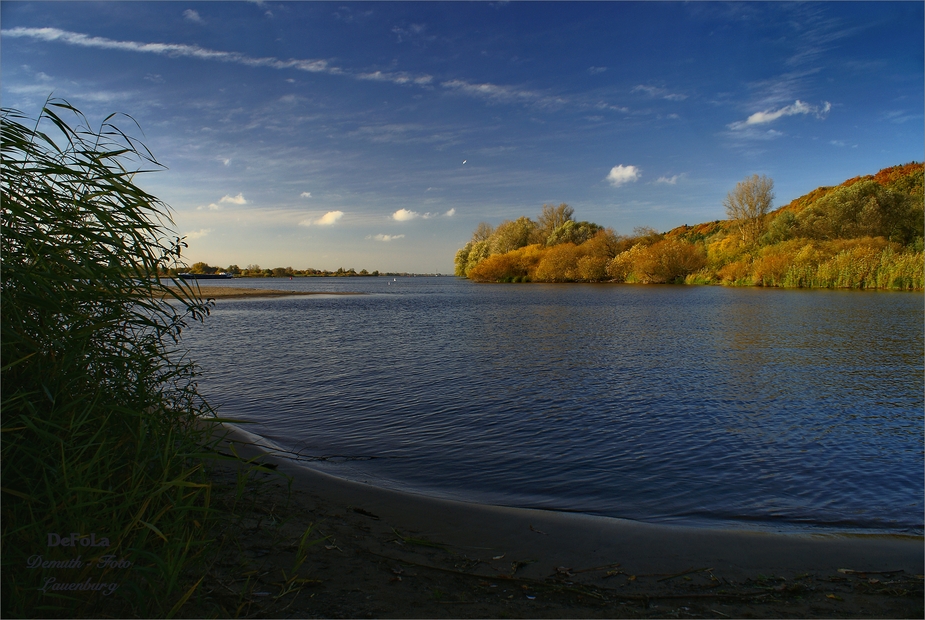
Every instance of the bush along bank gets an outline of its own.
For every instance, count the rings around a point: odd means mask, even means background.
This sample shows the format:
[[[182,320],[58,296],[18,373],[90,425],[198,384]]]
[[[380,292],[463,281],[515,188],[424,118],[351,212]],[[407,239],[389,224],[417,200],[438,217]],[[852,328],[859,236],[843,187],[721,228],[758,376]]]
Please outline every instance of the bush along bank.
[[[664,234],[647,228],[636,229],[632,235],[622,235],[592,223],[574,221],[569,205],[545,206],[536,221],[524,217],[497,225],[480,224],[469,243],[455,254],[456,275],[480,282],[604,282],[714,284],[752,286],[917,290],[925,289],[925,255],[923,251],[923,163],[914,163],[883,169],[875,175],[851,179],[836,187],[822,187],[774,211],[769,210],[773,184],[765,178],[746,178],[727,198],[730,219],[674,229]],[[753,197],[746,191],[753,186],[764,192],[759,209],[733,208]]]

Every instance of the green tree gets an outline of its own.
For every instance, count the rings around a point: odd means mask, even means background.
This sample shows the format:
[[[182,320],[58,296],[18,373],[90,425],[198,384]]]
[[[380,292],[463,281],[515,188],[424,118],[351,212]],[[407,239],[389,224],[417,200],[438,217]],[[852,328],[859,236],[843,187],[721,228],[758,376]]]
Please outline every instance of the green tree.
[[[454,275],[461,277],[467,277],[466,270],[468,263],[468,258],[473,246],[472,242],[468,242],[464,247],[458,250],[454,258]]]
[[[770,212],[774,197],[773,180],[756,174],[741,181],[736,186],[727,196],[723,203],[729,218],[734,222],[743,243],[752,244],[758,241],[765,229],[765,217]]]
[[[196,262],[188,269],[189,273],[200,274],[213,274],[218,271],[218,267],[213,267],[204,262]]]
[[[821,239],[843,239],[867,236],[881,236],[905,245],[922,236],[923,224],[923,214],[921,198],[887,188],[873,180],[863,180],[846,187],[842,187],[815,202],[798,215],[799,233],[807,237]]]
[[[530,244],[536,229],[537,225],[529,218],[523,216],[513,221],[504,221],[496,228],[490,237],[491,254],[502,254],[523,247]]]
[[[576,245],[581,245],[595,236],[598,232],[603,230],[603,227],[593,223],[584,221],[578,222],[569,219],[559,226],[547,237],[546,246],[552,246],[564,243],[572,243]]]

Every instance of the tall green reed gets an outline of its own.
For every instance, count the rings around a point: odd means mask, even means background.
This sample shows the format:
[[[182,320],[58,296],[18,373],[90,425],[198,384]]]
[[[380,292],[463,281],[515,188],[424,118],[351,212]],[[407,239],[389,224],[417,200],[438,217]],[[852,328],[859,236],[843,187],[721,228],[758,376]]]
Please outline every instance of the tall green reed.
[[[2,375],[2,428],[0,448],[2,491],[2,616],[7,617],[114,615],[164,616],[174,614],[192,590],[182,580],[183,570],[205,549],[210,487],[202,464],[216,435],[217,418],[197,390],[197,367],[179,350],[178,339],[189,321],[202,321],[211,308],[187,285],[157,276],[160,268],[178,266],[183,242],[172,234],[169,207],[134,183],[137,175],[161,167],[141,142],[118,127],[111,115],[95,131],[80,112],[63,100],[47,101],[37,119],[7,108],[0,115],[2,218],[0,371]],[[49,544],[77,533],[75,546]],[[90,588],[99,583],[117,584],[112,592]],[[92,534],[109,547],[88,546]],[[84,584],[84,589],[57,589],[65,584]]]

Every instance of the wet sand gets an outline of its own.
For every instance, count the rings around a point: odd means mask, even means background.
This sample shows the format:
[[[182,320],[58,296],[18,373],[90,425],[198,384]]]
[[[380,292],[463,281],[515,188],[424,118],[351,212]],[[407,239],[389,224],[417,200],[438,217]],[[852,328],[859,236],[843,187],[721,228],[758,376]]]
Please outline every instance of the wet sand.
[[[580,514],[480,505],[399,492],[335,478],[257,449],[247,433],[232,429],[227,449],[248,457],[259,457],[272,468],[257,489],[250,517],[244,520],[250,542],[217,563],[219,583],[242,569],[265,571],[266,581],[242,596],[253,614],[270,617],[710,617],[922,617],[923,538],[909,536],[784,534],[656,525]],[[298,540],[311,525],[309,538],[317,540],[296,569]],[[279,597],[295,570],[303,581],[299,588]],[[224,589],[206,584],[204,588],[220,601]],[[216,471],[217,480],[231,473]]]

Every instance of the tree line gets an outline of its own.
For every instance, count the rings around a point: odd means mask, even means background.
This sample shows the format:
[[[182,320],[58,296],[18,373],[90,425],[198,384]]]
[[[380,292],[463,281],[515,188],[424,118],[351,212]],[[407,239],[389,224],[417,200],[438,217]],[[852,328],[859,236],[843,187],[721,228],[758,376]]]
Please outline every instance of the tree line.
[[[623,235],[594,223],[574,220],[574,210],[566,204],[544,206],[537,220],[523,217],[494,226],[481,222],[470,240],[455,256],[455,275],[480,282],[605,282],[714,284],[795,287],[864,288],[915,290],[925,288],[923,272],[923,163],[913,163],[887,168],[874,175],[850,179],[835,187],[822,187],[773,211],[773,180],[756,174],[738,183],[723,202],[728,219],[692,226],[682,226],[662,234],[650,228],[638,228],[630,235]]]
[[[352,268],[345,269],[341,267],[334,271],[309,268],[300,270],[290,266],[286,267],[263,268],[256,264],[251,264],[241,269],[237,264],[230,265],[226,268],[212,266],[204,262],[197,262],[188,267],[168,270],[168,275],[176,275],[181,272],[200,275],[207,274],[227,273],[237,277],[363,277],[367,276],[376,277],[383,275],[404,275],[396,273],[381,273],[377,270],[370,272],[362,268],[359,272]]]

